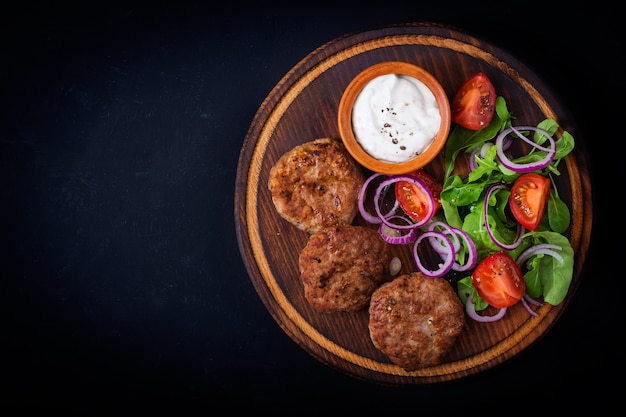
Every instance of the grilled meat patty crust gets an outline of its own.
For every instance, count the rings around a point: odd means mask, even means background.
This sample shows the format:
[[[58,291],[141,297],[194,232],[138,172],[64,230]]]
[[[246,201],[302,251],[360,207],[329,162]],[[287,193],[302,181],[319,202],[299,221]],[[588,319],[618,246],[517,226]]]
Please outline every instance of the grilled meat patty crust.
[[[443,358],[452,347],[465,325],[464,308],[449,282],[440,278],[429,278],[419,272],[415,272],[397,277],[393,281],[383,284],[372,294],[369,309],[369,326],[370,337],[375,347],[382,351],[392,362],[408,371],[412,371],[441,364]]]
[[[300,279],[303,284],[305,298],[317,310],[323,312],[357,311],[367,307],[372,293],[383,283],[391,279],[388,270],[391,254],[389,246],[378,234],[375,230],[362,226],[340,225],[327,228],[310,236],[306,246],[300,253],[299,260]]]
[[[300,229],[310,233],[318,232],[325,227],[341,224],[351,224],[358,211],[358,194],[365,180],[361,167],[351,156],[340,141],[324,137],[299,145],[288,151],[274,164],[269,173],[268,186],[276,209],[280,216]]]

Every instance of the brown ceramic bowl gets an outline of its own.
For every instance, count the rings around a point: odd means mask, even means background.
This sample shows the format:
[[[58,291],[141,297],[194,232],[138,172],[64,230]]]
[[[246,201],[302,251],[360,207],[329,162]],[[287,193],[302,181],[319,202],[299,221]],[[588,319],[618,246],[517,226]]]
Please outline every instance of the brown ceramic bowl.
[[[405,174],[416,170],[425,166],[435,158],[442,150],[446,142],[450,128],[451,120],[449,100],[444,90],[438,81],[428,72],[422,68],[410,63],[398,61],[387,61],[368,67],[356,76],[349,84],[345,90],[341,99],[338,110],[338,125],[341,138],[349,153],[362,165],[369,170],[385,174]],[[392,162],[380,159],[367,152],[361,145],[355,136],[352,120],[354,103],[365,86],[371,81],[378,77],[387,74],[393,74],[410,76],[422,82],[434,94],[441,118],[439,129],[430,145],[418,155],[404,161]]]

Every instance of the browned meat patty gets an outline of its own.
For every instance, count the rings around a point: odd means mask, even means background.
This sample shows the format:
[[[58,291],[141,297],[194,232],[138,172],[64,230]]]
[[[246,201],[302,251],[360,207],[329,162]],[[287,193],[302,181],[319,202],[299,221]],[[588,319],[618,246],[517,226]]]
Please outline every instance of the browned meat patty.
[[[311,235],[299,258],[299,266],[305,297],[314,308],[322,312],[354,311],[366,308],[375,289],[391,278],[388,271],[391,256],[389,245],[383,241],[376,231],[362,226],[341,225],[327,228]]]
[[[357,198],[365,179],[361,167],[351,156],[340,141],[329,138],[320,138],[297,146],[283,155],[272,167],[269,175],[268,186],[276,209],[280,216],[302,230],[312,233],[318,232],[325,227],[341,224],[351,224],[358,211]]]
[[[447,353],[452,347],[465,324],[464,308],[449,282],[440,278],[430,278],[418,272],[398,276],[392,281],[383,285],[372,294],[369,310],[369,329],[371,340],[376,347],[389,357],[392,362],[408,371],[412,371],[440,364]]]

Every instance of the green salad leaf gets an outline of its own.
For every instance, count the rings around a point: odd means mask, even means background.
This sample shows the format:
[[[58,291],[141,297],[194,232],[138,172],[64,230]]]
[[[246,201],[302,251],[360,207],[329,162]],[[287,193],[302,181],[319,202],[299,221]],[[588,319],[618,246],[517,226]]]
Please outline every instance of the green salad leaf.
[[[525,235],[525,239],[531,240],[533,244],[548,243],[560,246],[562,248],[558,252],[563,258],[562,262],[555,258],[549,255],[539,254],[531,258],[527,262],[527,271],[524,275],[524,280],[526,284],[526,290],[529,296],[536,298],[543,296],[544,301],[553,305],[558,305],[563,301],[567,294],[573,276],[574,258],[573,250],[568,239],[559,233],[548,231],[542,232],[531,232]]]

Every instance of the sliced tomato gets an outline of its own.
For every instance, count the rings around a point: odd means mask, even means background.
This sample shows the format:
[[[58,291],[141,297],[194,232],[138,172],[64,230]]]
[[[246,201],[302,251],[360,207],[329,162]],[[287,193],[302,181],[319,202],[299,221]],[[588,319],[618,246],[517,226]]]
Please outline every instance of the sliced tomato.
[[[493,307],[499,308],[503,308],[511,306],[515,304],[521,299],[525,292],[525,284],[521,270],[514,259],[506,252],[501,251],[493,254],[481,261],[475,269],[472,275],[473,284],[481,298]]]
[[[431,202],[434,203],[433,215],[441,207],[440,200],[440,194],[442,190],[442,185],[437,182],[432,176],[422,169],[419,169],[409,174],[423,181],[427,186],[431,195],[426,195],[418,186],[406,181],[400,181],[396,182],[395,190],[396,198],[400,206],[405,213],[416,222],[422,221],[429,211]]]
[[[491,121],[495,112],[496,94],[495,88],[489,78],[484,73],[480,72],[468,78],[461,86],[455,95],[451,104],[451,117],[452,121],[470,130],[479,130],[487,126]]]
[[[551,182],[549,178],[535,173],[526,173],[521,175],[512,185],[509,199],[509,204],[512,214],[519,223],[526,228],[533,231],[537,231],[545,212],[549,198]]]

